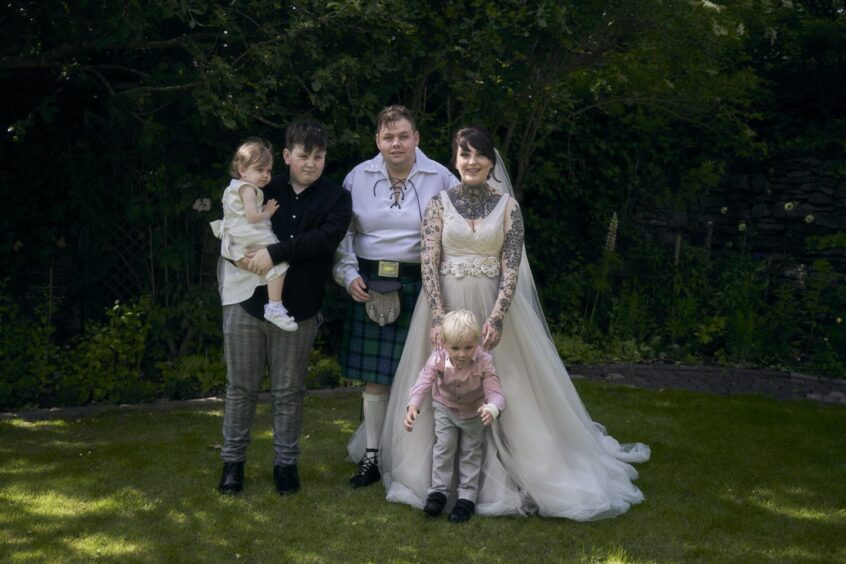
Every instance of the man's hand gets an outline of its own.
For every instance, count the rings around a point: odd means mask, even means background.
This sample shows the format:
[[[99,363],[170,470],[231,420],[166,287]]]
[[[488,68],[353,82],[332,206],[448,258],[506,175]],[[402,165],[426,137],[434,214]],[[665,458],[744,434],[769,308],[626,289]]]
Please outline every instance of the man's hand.
[[[403,423],[403,426],[406,431],[412,431],[414,424],[416,419],[419,414],[419,409],[414,406],[408,406],[406,416]]]
[[[260,276],[264,276],[269,269],[273,267],[273,262],[266,247],[255,252],[254,256],[251,259],[248,266],[250,271]]]
[[[365,284],[362,277],[359,276],[352,281],[349,286],[348,292],[356,302],[366,302],[370,301],[370,295],[367,293]]]

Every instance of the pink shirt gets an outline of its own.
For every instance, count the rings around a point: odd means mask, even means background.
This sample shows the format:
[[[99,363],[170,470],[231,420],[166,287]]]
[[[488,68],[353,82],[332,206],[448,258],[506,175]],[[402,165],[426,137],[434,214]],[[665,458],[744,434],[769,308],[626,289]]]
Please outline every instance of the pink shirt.
[[[491,403],[501,411],[505,408],[505,400],[497,373],[491,355],[478,346],[473,357],[464,367],[457,367],[451,362],[446,349],[437,349],[433,351],[420,372],[417,381],[410,391],[408,406],[414,406],[419,409],[427,392],[431,389],[433,400],[438,402],[458,413],[460,419],[469,419],[477,416],[477,408],[486,403]]]

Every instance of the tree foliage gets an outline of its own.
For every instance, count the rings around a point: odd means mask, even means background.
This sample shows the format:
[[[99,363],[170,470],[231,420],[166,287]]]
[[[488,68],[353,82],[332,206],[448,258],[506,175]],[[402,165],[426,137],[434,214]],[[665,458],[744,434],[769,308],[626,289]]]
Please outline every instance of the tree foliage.
[[[842,151],[844,135],[844,3],[840,0],[643,0],[639,2],[514,0],[487,2],[480,0],[134,0],[10,1],[0,18],[8,32],[0,40],[1,146],[0,192],[11,205],[4,208],[0,263],[16,296],[37,295],[28,286],[53,284],[64,294],[64,326],[79,330],[85,318],[101,315],[104,305],[146,293],[173,317],[164,324],[169,358],[197,352],[215,318],[195,313],[214,303],[214,243],[206,223],[216,217],[229,155],[240,138],[261,134],[281,144],[283,127],[298,116],[312,116],[327,124],[332,139],[327,174],[338,181],[352,165],[373,154],[373,117],[386,103],[404,103],[417,112],[425,152],[447,163],[450,132],[468,123],[486,125],[495,135],[527,217],[528,246],[542,287],[553,297],[553,309],[582,308],[554,290],[563,277],[601,259],[606,227],[613,212],[619,213],[622,244],[642,237],[641,214],[655,206],[678,208],[715,186],[736,159],[754,159],[785,148],[809,147],[829,155]]]

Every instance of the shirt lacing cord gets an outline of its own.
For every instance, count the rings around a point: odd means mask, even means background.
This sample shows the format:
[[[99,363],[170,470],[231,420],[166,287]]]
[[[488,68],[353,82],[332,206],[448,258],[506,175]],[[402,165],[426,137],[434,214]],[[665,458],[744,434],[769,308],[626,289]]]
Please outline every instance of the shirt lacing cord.
[[[405,200],[405,192],[409,187],[416,192],[416,188],[414,184],[410,179],[404,178],[398,178],[390,177],[389,179],[383,178],[376,181],[373,187],[373,194],[375,198],[378,185],[383,182],[389,182],[391,194],[395,201],[391,204],[390,208],[395,208],[402,209],[401,201]]]

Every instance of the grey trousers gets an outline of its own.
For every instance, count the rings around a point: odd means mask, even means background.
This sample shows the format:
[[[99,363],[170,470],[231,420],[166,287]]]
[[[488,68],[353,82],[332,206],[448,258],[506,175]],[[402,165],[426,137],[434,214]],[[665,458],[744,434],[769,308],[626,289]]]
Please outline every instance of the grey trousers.
[[[479,415],[470,419],[462,419],[453,411],[438,402],[433,402],[434,414],[435,442],[433,449],[432,484],[427,493],[439,492],[447,495],[453,479],[456,451],[458,451],[458,463],[459,479],[457,491],[458,497],[476,503],[483,451],[484,426]]]
[[[296,463],[299,452],[298,441],[302,428],[303,401],[309,354],[316,336],[318,323],[316,316],[302,321],[298,320],[299,330],[292,332],[286,332],[269,323],[252,317],[239,304],[223,306],[224,355],[227,368],[227,379],[223,434],[224,441],[221,456],[225,462],[237,462],[245,460],[250,437],[250,428],[254,418],[259,392],[266,368],[269,374],[273,433],[274,465]]]

